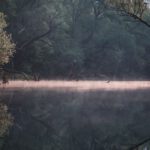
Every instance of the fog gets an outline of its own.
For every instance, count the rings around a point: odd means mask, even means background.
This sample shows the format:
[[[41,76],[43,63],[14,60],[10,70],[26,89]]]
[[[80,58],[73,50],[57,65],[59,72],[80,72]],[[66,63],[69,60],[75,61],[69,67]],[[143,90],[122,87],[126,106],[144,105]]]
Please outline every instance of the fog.
[[[45,88],[57,90],[68,90],[75,91],[73,90],[82,91],[101,90],[122,90],[133,90],[142,89],[146,89],[150,88],[150,81],[108,81],[110,80],[102,81],[88,81],[84,80],[78,81],[74,80],[70,81],[64,80],[45,80],[36,82],[34,81],[23,81],[19,80],[17,81],[10,81],[9,84],[5,84],[0,86],[0,88],[12,89],[17,88],[31,88],[35,89],[40,88]]]

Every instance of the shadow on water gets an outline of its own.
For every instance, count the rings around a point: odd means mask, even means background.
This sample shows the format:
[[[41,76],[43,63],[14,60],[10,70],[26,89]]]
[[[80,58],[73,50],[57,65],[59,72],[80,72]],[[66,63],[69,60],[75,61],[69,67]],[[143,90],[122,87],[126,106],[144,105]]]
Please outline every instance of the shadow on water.
[[[66,150],[121,150],[128,149],[129,147],[150,136],[150,118],[149,120],[150,112],[150,94],[149,89],[137,90],[114,91],[98,90],[92,90],[80,92],[78,91],[71,91],[67,92],[64,90],[35,89],[13,90],[3,89],[0,95],[1,100],[9,106],[11,112],[15,118],[14,125],[10,132],[9,137],[7,137],[7,143],[2,150]]]

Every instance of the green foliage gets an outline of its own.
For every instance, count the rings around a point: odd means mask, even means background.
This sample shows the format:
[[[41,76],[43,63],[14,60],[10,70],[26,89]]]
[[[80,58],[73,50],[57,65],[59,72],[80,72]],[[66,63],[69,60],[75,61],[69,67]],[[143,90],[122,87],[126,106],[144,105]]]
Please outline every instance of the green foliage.
[[[13,43],[12,42],[11,36],[5,31],[6,26],[7,28],[7,23],[6,23],[4,14],[2,13],[0,13],[0,65],[3,65],[9,61],[10,57],[12,57],[12,56],[14,52],[15,44]],[[12,124],[13,120],[12,116],[8,113],[8,109],[7,106],[3,105],[0,102],[0,138],[3,138],[7,133],[9,128]],[[0,140],[0,144],[1,146],[1,142]]]
[[[4,65],[2,64],[8,63],[9,59],[13,54],[14,53],[14,49],[15,45],[11,42],[11,36],[6,33],[7,32],[3,30],[7,27],[7,25],[5,19],[5,17],[3,13],[0,13],[0,65]]]

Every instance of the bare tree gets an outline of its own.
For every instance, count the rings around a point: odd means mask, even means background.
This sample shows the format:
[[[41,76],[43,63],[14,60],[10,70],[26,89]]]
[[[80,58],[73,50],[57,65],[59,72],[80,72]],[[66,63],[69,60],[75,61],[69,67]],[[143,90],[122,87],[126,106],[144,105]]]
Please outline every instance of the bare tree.
[[[125,15],[129,16],[142,23],[148,27],[150,27],[150,23],[148,21],[144,20],[144,14],[147,10],[148,12],[148,6],[147,6],[148,4],[143,0],[106,0],[107,6],[109,6],[109,8],[113,9],[119,12],[123,15]]]

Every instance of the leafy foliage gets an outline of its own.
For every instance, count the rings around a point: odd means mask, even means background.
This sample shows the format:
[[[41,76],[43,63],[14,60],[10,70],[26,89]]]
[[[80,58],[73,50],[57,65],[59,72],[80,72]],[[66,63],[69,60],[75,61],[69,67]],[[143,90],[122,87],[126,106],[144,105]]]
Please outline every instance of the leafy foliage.
[[[8,63],[9,59],[13,54],[14,53],[14,49],[15,45],[11,42],[11,36],[6,33],[7,32],[3,30],[7,27],[7,25],[5,21],[5,17],[3,13],[0,13],[0,63],[1,65],[5,63]]]
[[[5,20],[5,17],[3,13],[0,13],[0,65],[3,65],[9,61],[10,57],[12,57],[12,56],[14,52],[15,45],[16,44],[12,43],[11,36],[4,30],[7,26],[7,24]],[[8,109],[7,106],[0,103],[0,138],[3,138],[7,133],[9,128],[12,124],[13,120],[12,116],[8,113]],[[0,144],[1,146],[1,142],[0,140]]]

